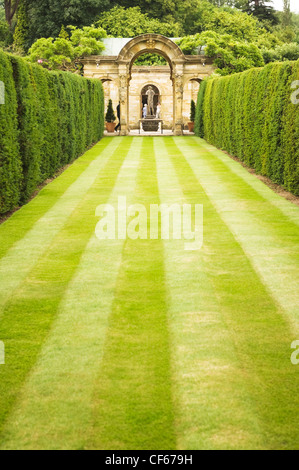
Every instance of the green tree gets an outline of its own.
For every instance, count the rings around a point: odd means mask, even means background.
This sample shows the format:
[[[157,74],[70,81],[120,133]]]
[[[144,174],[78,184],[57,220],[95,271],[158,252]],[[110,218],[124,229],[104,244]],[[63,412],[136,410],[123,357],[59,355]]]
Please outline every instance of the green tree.
[[[59,38],[65,39],[67,40],[69,39],[69,35],[64,26],[62,26],[59,36]]]
[[[10,27],[12,26],[13,21],[18,9],[20,2],[20,0],[1,0],[0,3],[0,7],[1,5],[4,9],[5,13],[5,18]]]
[[[10,46],[12,44],[13,40],[13,36],[11,32],[8,23],[5,21],[7,20],[0,20],[0,48],[6,48]]]
[[[269,3],[273,3],[272,0],[247,0],[247,2],[242,9],[247,13],[256,17],[261,21],[266,21],[270,23],[268,24],[275,25],[279,23],[278,18],[272,5],[268,5]]]
[[[5,11],[3,6],[0,1],[0,19],[1,23],[3,21],[5,21]]]
[[[71,24],[79,28],[93,24],[97,15],[109,8],[109,0],[29,0],[28,12],[30,23],[29,32],[30,44],[32,44],[39,38],[58,37],[62,26],[66,27]]]
[[[113,108],[113,104],[111,99],[110,99],[108,104],[107,111],[105,116],[106,122],[111,123],[115,122],[116,118]]]
[[[299,15],[294,13],[290,12],[290,5],[289,0],[284,0],[284,10],[276,12],[280,23],[272,28],[273,32],[279,39],[282,43],[286,43],[299,42]]]
[[[266,35],[270,44],[277,42],[277,38],[267,30],[266,25],[262,22],[257,17],[240,10],[246,3],[239,5],[240,9],[227,7],[223,8],[216,7],[211,3],[204,0],[187,0],[179,6],[179,18],[184,27],[184,33],[193,35],[199,33],[210,30],[220,33],[227,33],[235,37],[239,40],[256,41],[262,37],[264,41]]]
[[[111,4],[114,6],[116,5],[120,5],[125,8],[136,7],[140,7],[142,13],[148,13],[150,17],[157,18],[164,21],[173,21],[176,16],[176,12],[182,0],[111,0]]]
[[[113,37],[134,37],[141,34],[148,33],[155,33],[164,35],[177,37],[181,32],[180,27],[176,22],[168,23],[160,21],[157,19],[150,18],[147,14],[142,13],[140,7],[125,8],[121,6],[116,6],[112,9],[103,13],[97,23],[101,27],[107,32],[107,34]]]
[[[161,66],[166,65],[168,64],[165,58],[157,54],[146,53],[138,57],[134,64],[136,66]]]
[[[292,16],[290,8],[290,0],[284,0],[284,5],[282,21],[282,25],[285,27],[290,27],[292,24]]]
[[[208,19],[206,17],[205,26],[205,30],[209,30],[214,31],[220,34],[229,34],[239,40],[254,41],[258,39],[261,35],[265,35],[266,31],[261,25],[256,17],[248,15],[238,10],[231,10],[215,9]]]
[[[190,121],[193,122],[195,121],[196,111],[196,105],[194,100],[191,100],[190,113]]]
[[[16,28],[14,34],[14,47],[16,51],[21,52],[27,51],[30,44],[28,40],[29,30],[29,23],[28,12],[29,0],[21,0],[18,11],[17,16],[17,21]]]
[[[205,31],[203,33],[183,38],[177,42],[185,54],[196,54],[202,52],[208,57],[214,58],[214,64],[219,68],[215,71],[221,75],[228,75],[240,72],[255,67],[259,67],[264,65],[264,60],[259,47],[254,43],[250,43],[247,41],[239,41],[231,35],[225,34],[220,34],[213,31]]]
[[[264,60],[266,64],[271,62],[280,61],[280,62],[289,60],[294,61],[299,59],[299,44],[295,43],[291,43],[280,45],[272,49],[263,49],[262,52],[264,59]]]
[[[205,30],[206,28],[205,26],[207,21],[212,17],[216,9],[210,2],[203,0],[185,0],[184,2],[180,2],[176,14],[176,19],[182,26],[185,35],[199,33]]]
[[[93,26],[80,29],[70,25],[70,37],[65,37],[65,34],[61,34],[57,39],[49,38],[42,38],[37,40],[32,46],[29,51],[28,60],[34,63],[38,63],[45,68],[55,70],[59,69],[67,71],[80,72],[81,58],[95,54],[99,54],[103,51],[104,47],[102,40],[106,35],[105,31],[101,28],[96,28]]]
[[[292,13],[292,25],[294,33],[294,41],[296,41],[299,45],[299,14]]]

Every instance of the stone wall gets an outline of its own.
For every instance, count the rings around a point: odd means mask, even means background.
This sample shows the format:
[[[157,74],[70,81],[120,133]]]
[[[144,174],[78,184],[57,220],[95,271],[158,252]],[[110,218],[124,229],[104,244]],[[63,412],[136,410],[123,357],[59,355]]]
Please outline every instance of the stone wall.
[[[170,76],[170,66],[158,66],[156,67],[133,67],[129,90],[129,124],[131,129],[137,129],[139,126],[139,120],[141,117],[142,102],[141,101],[141,92],[144,86],[151,84],[156,86],[160,92],[161,114],[164,124],[164,128],[169,129],[173,129],[173,85]],[[183,120],[186,128],[190,118],[190,112],[191,98],[196,102],[199,88],[199,81],[191,80],[184,86]],[[119,91],[115,81],[104,81],[105,99],[105,105],[107,109],[109,99],[112,99],[115,111],[119,100]]]

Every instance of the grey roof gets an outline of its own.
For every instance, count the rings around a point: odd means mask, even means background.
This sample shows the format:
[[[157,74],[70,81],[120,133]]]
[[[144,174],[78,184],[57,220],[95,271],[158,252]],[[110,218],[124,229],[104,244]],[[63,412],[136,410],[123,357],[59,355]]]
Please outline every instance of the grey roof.
[[[102,40],[105,46],[105,50],[101,53],[101,55],[106,56],[118,56],[123,47],[133,38],[104,38]]]

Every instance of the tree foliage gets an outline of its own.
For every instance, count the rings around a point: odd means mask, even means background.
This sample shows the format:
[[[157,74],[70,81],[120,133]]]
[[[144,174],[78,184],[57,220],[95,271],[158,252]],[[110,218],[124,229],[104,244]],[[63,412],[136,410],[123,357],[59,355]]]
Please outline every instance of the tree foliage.
[[[12,23],[17,12],[21,0],[1,0],[0,4],[4,9],[5,14],[5,18],[10,27],[11,25],[12,27]]]
[[[114,6],[116,5],[120,5],[125,8],[135,7],[139,7],[142,13],[149,14],[150,17],[159,19],[163,21],[173,21],[175,17],[175,13],[182,2],[181,0],[111,0],[111,4]]]
[[[167,60],[163,57],[157,54],[146,53],[138,57],[134,64],[136,66],[163,66],[168,64]]]
[[[184,53],[189,54],[203,53],[208,57],[214,58],[214,64],[219,68],[215,71],[222,75],[228,75],[246,70],[253,67],[259,67],[264,65],[262,53],[256,44],[238,40],[231,35],[227,34],[220,34],[213,31],[206,31],[206,32],[192,36],[186,37],[178,41],[178,45],[180,46]]]
[[[290,27],[292,23],[292,16],[290,8],[290,0],[284,0],[284,5],[282,18],[282,22],[281,22],[283,27]]]
[[[150,18],[147,13],[142,13],[140,7],[133,7],[125,9],[123,6],[116,6],[112,9],[103,13],[97,23],[97,25],[103,28],[109,36],[116,37],[125,37],[130,38],[146,33],[154,33],[176,37],[180,34],[181,30],[180,26],[172,21],[172,23],[162,22],[157,19]]]
[[[284,0],[284,12],[275,12],[274,18],[269,18],[273,13],[273,7],[263,0],[134,0],[5,0],[0,0],[0,23],[5,16],[4,5],[10,13],[11,31],[13,31],[17,17],[16,50],[27,49],[39,38],[58,37],[62,26],[67,27],[70,23],[80,29],[84,26],[89,26],[98,20],[100,25],[113,37],[132,37],[145,32],[159,33],[171,37],[181,37],[185,35],[192,35],[207,31],[213,31],[230,34],[241,41],[255,42],[260,46],[271,48],[275,46],[275,41],[286,42],[299,42],[299,27],[297,15],[290,12],[289,0]],[[265,39],[265,31],[268,31],[268,44],[258,44],[257,37],[261,36],[263,43]],[[26,3],[26,15],[24,15],[24,7]]]
[[[102,40],[106,35],[105,31],[101,28],[89,27],[84,27],[81,29],[69,25],[70,37],[63,28],[61,35],[57,39],[49,38],[42,38],[36,41],[29,50],[28,60],[34,63],[38,63],[48,69],[56,70],[58,69],[62,70],[75,71],[80,69],[80,58],[96,54],[100,54],[104,47]]]
[[[194,100],[191,100],[190,113],[190,121],[193,122],[195,121],[196,111],[196,105]]]
[[[73,25],[80,29],[84,26],[89,26],[94,23],[96,17],[103,11],[108,9],[110,4],[109,0],[26,0],[27,5],[28,23],[28,28],[27,35],[29,46],[35,42],[39,38],[58,37],[62,26]],[[20,0],[22,3],[24,0]]]
[[[266,64],[271,62],[280,61],[293,60],[291,61],[298,60],[299,58],[299,44],[295,43],[288,43],[290,44],[286,44],[280,45],[272,49],[263,49],[262,52],[264,59],[264,60]]]
[[[113,104],[111,99],[109,99],[109,101],[106,114],[105,117],[106,122],[111,123],[115,122],[116,118],[113,108]]]
[[[19,6],[17,17],[17,21],[16,28],[14,34],[14,49],[19,52],[25,52],[28,48],[30,44],[28,35],[29,27],[29,15],[28,17],[29,0],[22,0]]]
[[[0,48],[4,48],[4,49],[8,47],[12,44],[13,40],[13,36],[9,27],[8,23],[4,20],[0,20]]]
[[[272,25],[276,25],[279,21],[272,4],[272,0],[247,0],[243,7],[243,11],[258,18],[261,21],[265,21]]]

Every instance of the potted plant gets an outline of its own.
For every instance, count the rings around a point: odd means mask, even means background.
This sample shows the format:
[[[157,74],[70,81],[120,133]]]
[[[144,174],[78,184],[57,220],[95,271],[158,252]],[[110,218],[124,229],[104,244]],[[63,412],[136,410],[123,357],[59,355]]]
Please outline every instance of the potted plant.
[[[116,117],[114,113],[112,101],[110,98],[109,102],[105,118],[106,120],[106,129],[109,133],[113,133],[115,129],[116,123],[115,124]]]
[[[195,119],[196,111],[196,105],[194,101],[195,100],[191,100],[191,104],[190,121],[192,122],[188,122],[189,133],[190,132],[194,132]]]

